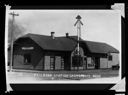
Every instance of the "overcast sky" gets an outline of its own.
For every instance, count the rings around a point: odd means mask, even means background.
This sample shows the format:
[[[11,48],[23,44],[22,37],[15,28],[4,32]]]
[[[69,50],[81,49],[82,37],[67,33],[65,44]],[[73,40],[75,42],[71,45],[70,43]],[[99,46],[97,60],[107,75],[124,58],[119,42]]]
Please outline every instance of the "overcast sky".
[[[92,41],[104,42],[109,44],[120,50],[120,46],[121,26],[121,16],[120,11],[114,10],[14,10],[14,12],[19,14],[19,16],[16,16],[15,21],[24,27],[25,27],[26,31],[26,33],[32,33],[46,35],[50,35],[50,32],[54,31],[55,32],[55,36],[64,36],[68,31],[69,35],[77,35],[77,30],[75,26],[74,28],[74,24],[76,21],[76,17],[78,14],[82,17],[81,21],[82,21],[84,25],[81,28],[81,33],[82,39]]]

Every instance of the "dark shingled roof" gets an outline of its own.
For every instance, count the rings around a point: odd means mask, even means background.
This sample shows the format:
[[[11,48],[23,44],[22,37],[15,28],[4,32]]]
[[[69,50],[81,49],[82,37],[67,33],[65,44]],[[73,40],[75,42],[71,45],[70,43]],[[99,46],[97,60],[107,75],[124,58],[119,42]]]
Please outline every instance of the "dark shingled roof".
[[[95,42],[89,41],[84,42],[86,43],[90,51],[94,53],[119,53],[119,51],[113,47],[105,43]]]
[[[86,41],[80,38],[80,41],[85,43],[89,50],[93,53],[110,53],[108,52],[113,53],[119,53],[119,51],[113,47],[105,43],[101,42],[87,41],[86,39]],[[77,36],[71,36],[71,38],[74,38],[72,39],[77,40]]]
[[[33,34],[29,34],[31,33],[27,34],[19,38],[19,39],[21,38],[28,37],[32,39],[34,41],[41,47],[46,50],[50,50],[65,51],[73,51],[77,45],[77,36],[71,36],[67,37],[65,36],[59,37],[55,37],[55,39],[51,39],[53,38],[50,36],[43,35]],[[90,51],[90,52],[95,53],[109,53],[107,52],[114,53],[119,53],[119,51],[113,47],[105,43],[96,42],[90,41],[86,41],[80,38],[80,41],[85,43],[88,48]]]
[[[68,39],[65,37],[55,37],[55,39],[51,39],[53,38],[50,36],[42,35],[34,34],[30,34],[30,33],[20,38],[28,37],[32,39],[34,41],[41,47],[46,50],[50,50],[65,51],[71,51],[76,47],[77,43],[78,42],[73,41],[72,39]]]

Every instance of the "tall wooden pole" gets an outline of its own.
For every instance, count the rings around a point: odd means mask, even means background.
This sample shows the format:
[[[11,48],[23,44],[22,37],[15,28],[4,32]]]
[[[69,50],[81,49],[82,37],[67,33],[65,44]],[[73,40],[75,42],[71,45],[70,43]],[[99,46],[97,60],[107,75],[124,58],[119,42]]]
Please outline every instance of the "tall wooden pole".
[[[77,47],[77,53],[79,61],[80,63],[80,56],[79,58],[80,53],[79,42],[80,39],[78,38],[81,38],[81,25],[83,25],[83,24],[80,19],[81,19],[81,16],[79,14],[76,18],[77,20],[75,24],[73,25],[76,26],[77,24],[77,35],[78,39],[76,40],[78,40]],[[79,66],[76,68],[79,69]]]
[[[19,14],[14,14],[16,13],[12,12],[8,14],[12,15],[12,25],[11,38],[11,54],[10,59],[11,57],[10,62],[10,71],[12,71],[13,58],[13,37],[14,33],[13,35],[14,29],[14,24],[15,16],[19,16]]]
[[[76,18],[77,20],[75,24],[73,25],[76,26],[77,24],[77,35],[78,39],[76,40],[78,40],[77,49],[78,50],[77,54],[79,55],[79,41],[80,39],[78,38],[81,38],[81,25],[83,25],[83,24],[80,19],[81,19],[81,16],[79,14]]]

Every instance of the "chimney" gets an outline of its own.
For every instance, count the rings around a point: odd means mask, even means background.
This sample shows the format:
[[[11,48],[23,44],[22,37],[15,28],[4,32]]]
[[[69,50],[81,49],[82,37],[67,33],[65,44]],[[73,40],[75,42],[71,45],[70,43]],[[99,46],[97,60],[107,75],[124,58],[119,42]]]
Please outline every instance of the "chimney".
[[[55,37],[54,36],[55,32],[51,32],[51,36],[53,40]]]
[[[69,37],[69,33],[66,33],[66,37]]]

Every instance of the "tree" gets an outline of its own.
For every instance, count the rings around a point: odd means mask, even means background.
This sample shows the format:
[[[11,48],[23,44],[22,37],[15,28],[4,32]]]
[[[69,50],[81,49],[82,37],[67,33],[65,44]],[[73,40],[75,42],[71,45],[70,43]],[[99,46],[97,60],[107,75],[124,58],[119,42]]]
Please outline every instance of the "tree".
[[[8,42],[10,45],[11,41],[11,34],[13,31],[13,41],[24,34],[25,32],[25,28],[21,25],[15,22],[14,21],[12,26],[12,19],[9,19],[8,24]]]

